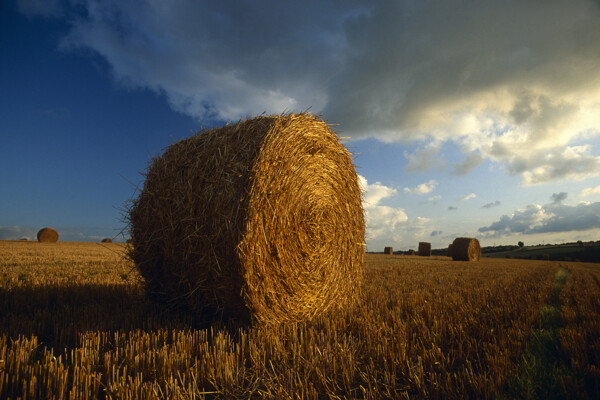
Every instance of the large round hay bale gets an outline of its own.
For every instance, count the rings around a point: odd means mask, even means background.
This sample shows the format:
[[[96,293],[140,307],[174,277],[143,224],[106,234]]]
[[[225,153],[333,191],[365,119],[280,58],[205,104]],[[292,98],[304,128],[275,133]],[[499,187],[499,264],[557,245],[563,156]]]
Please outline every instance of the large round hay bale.
[[[452,257],[452,244],[449,244],[448,246],[447,255],[448,257]]]
[[[38,242],[57,242],[59,238],[59,236],[58,232],[54,229],[50,227],[45,227],[41,229],[40,229],[37,234],[37,238]]]
[[[325,122],[310,113],[262,116],[211,130],[206,130],[172,145],[151,161],[143,188],[129,210],[132,246],[131,257],[145,280],[149,295],[174,305],[184,305],[201,318],[233,317],[246,321],[269,323],[309,319],[334,306],[356,298],[356,290],[362,280],[365,226],[358,178],[350,154]]]
[[[431,256],[431,243],[427,242],[419,242],[418,249],[418,255],[420,256],[424,256],[428,257]]]
[[[393,255],[393,248],[391,247],[384,247],[384,254],[391,255]]]
[[[452,244],[452,256],[453,260],[462,261],[479,261],[481,257],[481,248],[478,239],[472,238],[459,237],[454,240]]]

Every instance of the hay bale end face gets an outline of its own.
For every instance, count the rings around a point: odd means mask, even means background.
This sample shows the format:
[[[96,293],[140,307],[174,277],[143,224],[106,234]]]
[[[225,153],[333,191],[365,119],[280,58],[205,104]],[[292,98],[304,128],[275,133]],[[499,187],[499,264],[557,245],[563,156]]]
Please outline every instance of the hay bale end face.
[[[45,227],[41,229],[40,229],[37,234],[37,238],[38,242],[57,242],[59,238],[59,236],[58,232],[54,229],[50,227]]]
[[[467,238],[461,237],[454,240],[452,244],[452,256],[453,260],[458,261],[479,261],[481,257],[481,248],[478,239],[472,238]]]
[[[262,116],[200,133],[172,145],[150,163],[142,191],[129,210],[129,219],[132,245],[130,255],[145,280],[149,295],[169,304],[184,306],[203,319],[233,318],[261,323],[275,323],[310,319],[332,307],[355,299],[362,280],[365,226],[358,178],[350,154],[325,122],[310,113]]]
[[[391,247],[385,247],[384,250],[384,254],[391,255],[393,255],[393,248]]]
[[[420,256],[424,256],[428,257],[431,256],[431,243],[427,242],[419,242],[418,251],[418,255]]]

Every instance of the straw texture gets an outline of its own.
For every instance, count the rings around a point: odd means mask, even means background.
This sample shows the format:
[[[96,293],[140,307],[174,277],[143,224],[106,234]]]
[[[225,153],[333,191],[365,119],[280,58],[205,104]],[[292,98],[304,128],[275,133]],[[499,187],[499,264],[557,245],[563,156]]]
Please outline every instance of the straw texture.
[[[259,117],[212,130],[206,130],[170,146],[162,156],[153,159],[147,171],[144,188],[129,210],[131,237],[131,256],[146,281],[148,294],[162,301],[188,307],[199,316],[213,319],[231,317],[259,323],[274,323],[309,319],[336,305],[355,299],[362,279],[365,229],[360,189],[351,156],[326,123],[311,113]]]
[[[37,238],[38,242],[57,242],[59,238],[59,236],[58,232],[54,229],[50,227],[45,227],[41,229],[40,229],[37,234]]]
[[[481,257],[481,248],[478,239],[461,237],[455,239],[452,244],[452,256],[453,260],[460,261],[479,261]]]
[[[431,256],[431,243],[427,242],[419,242],[418,251],[418,255],[420,256],[424,256],[428,257]]]

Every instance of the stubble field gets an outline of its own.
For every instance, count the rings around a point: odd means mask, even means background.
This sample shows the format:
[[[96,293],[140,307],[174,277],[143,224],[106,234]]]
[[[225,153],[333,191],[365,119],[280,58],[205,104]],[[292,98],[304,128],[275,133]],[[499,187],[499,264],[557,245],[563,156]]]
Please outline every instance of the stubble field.
[[[598,398],[600,394],[600,264],[483,258],[479,263],[455,262],[446,257],[366,255],[361,304],[332,312],[309,323],[272,327],[247,327],[230,324],[201,325],[186,314],[152,304],[145,298],[141,279],[131,262],[124,258],[124,244],[0,241],[0,398],[135,398],[204,399],[254,398],[300,399],[325,398]]]

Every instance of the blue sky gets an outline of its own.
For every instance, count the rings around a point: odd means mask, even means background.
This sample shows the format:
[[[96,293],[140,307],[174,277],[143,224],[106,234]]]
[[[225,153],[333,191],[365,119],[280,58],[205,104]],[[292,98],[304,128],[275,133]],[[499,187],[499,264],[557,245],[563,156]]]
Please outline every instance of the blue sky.
[[[125,239],[122,212],[141,184],[148,161],[171,143],[205,127],[214,127],[253,114],[309,110],[321,114],[336,130],[353,153],[363,187],[369,250],[416,248],[419,241],[430,241],[434,248],[447,246],[456,236],[478,237],[483,245],[600,240],[600,51],[600,2],[589,0],[547,1],[542,8],[537,1],[408,1],[282,2],[160,1],[24,0],[3,2],[0,9],[0,239],[34,238],[39,227],[54,226],[65,240]]]

